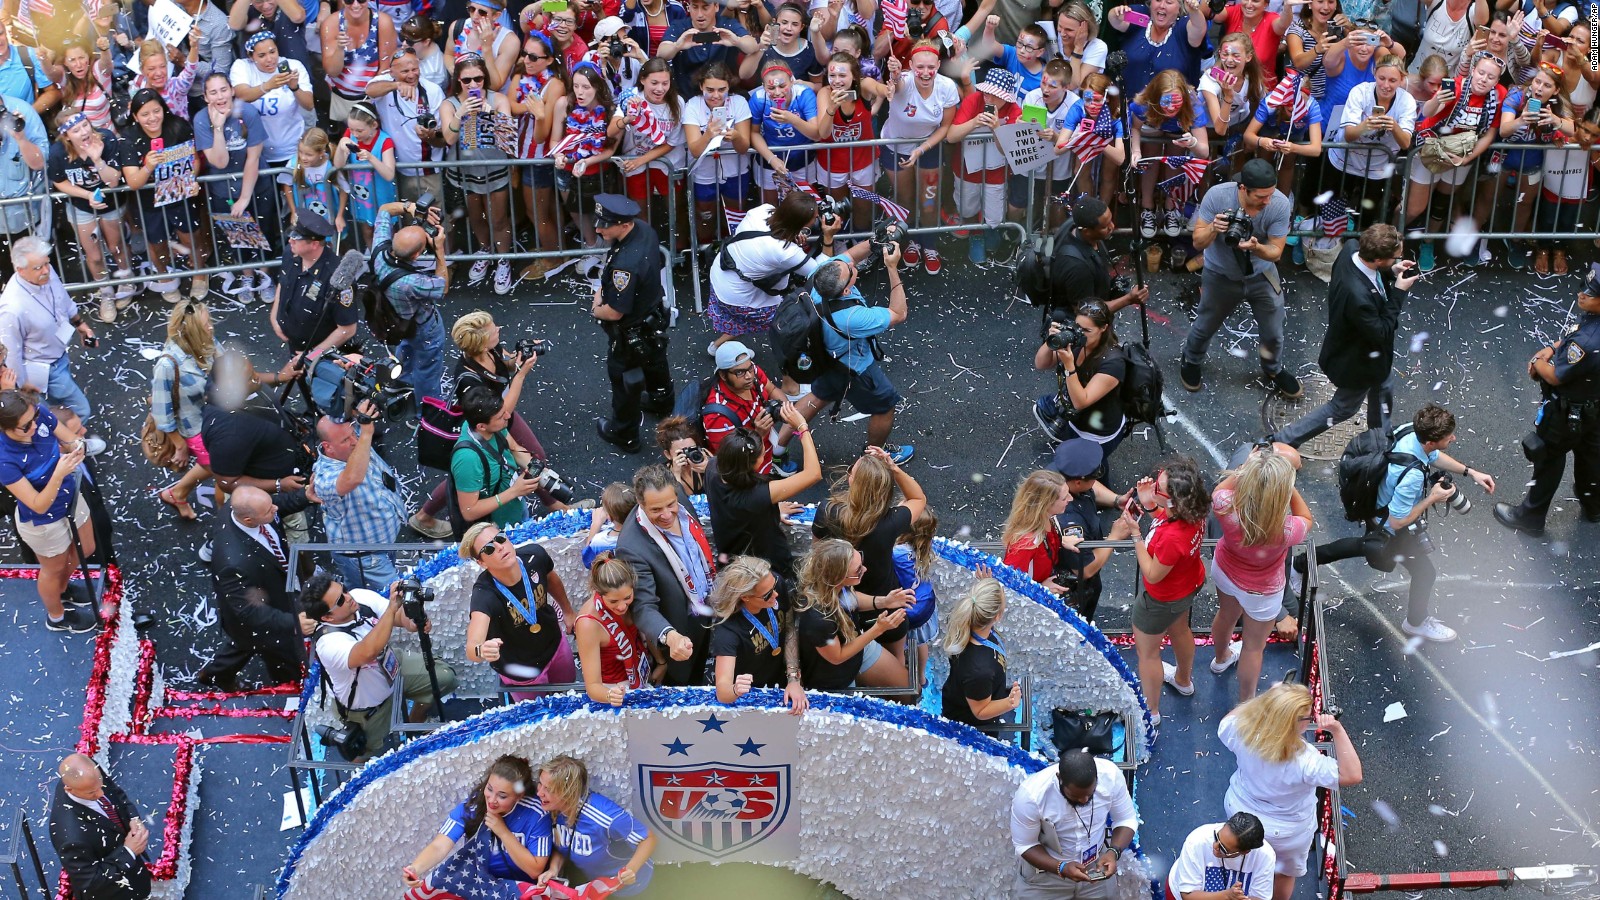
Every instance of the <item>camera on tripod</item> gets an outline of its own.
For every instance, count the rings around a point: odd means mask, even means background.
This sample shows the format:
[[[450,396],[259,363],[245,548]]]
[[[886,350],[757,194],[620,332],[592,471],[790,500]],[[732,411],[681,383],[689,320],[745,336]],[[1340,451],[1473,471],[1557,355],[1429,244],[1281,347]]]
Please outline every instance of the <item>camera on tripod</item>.
[[[1447,512],[1452,511],[1461,514],[1468,514],[1471,509],[1471,503],[1455,482],[1451,474],[1447,472],[1438,471],[1432,473],[1429,480],[1431,484],[1448,488],[1449,492],[1445,500]]]
[[[348,363],[345,368],[340,391],[333,398],[333,408],[326,411],[335,418],[347,420],[351,418],[362,424],[371,424],[375,419],[355,411],[363,401],[370,401],[379,411],[379,418],[389,422],[413,419],[417,413],[414,387],[399,380],[404,371],[398,361],[390,357],[382,360],[364,360]]]
[[[367,744],[365,730],[340,719],[336,724],[327,724],[315,726],[312,730],[324,746],[334,749],[347,761],[353,762],[364,754]]]
[[[1081,352],[1086,346],[1088,337],[1086,332],[1066,310],[1054,309],[1047,313],[1042,330],[1041,338],[1052,351],[1070,351],[1074,354]],[[1052,324],[1060,327],[1052,333],[1051,328]]]
[[[396,596],[400,601],[406,617],[412,621],[420,631],[426,624],[428,619],[424,605],[435,600],[435,593],[433,589],[424,585],[419,580],[407,578],[396,582],[394,588]]]

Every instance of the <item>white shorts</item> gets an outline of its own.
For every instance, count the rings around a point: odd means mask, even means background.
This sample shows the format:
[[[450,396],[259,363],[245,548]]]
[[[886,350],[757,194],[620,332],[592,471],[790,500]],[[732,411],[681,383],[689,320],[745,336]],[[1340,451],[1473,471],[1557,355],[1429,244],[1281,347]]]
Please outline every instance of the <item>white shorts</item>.
[[[1007,187],[1006,183],[994,184],[975,183],[958,178],[954,182],[954,188],[957,211],[962,218],[969,219],[982,213],[982,222],[992,225],[998,225],[1005,220]]]
[[[73,531],[89,520],[89,510],[80,492],[75,499],[70,526],[66,517],[44,525],[31,524],[22,521],[19,514],[15,522],[20,537],[40,559],[62,556],[73,546]]]
[[[1282,607],[1282,588],[1270,594],[1261,594],[1245,591],[1233,583],[1214,558],[1210,570],[1212,580],[1218,592],[1232,597],[1239,602],[1246,615],[1256,622],[1275,622]]]
[[[1275,874],[1299,878],[1306,874],[1309,852],[1317,830],[1316,822],[1292,822],[1270,818],[1256,813],[1265,830],[1265,841],[1274,849],[1276,856]],[[1231,816],[1241,810],[1225,800],[1224,809],[1227,815]]]
[[[817,162],[813,162],[810,167],[812,184],[822,188],[835,189],[851,184],[871,190],[877,180],[878,168],[875,162],[852,172],[832,172],[825,169]]]
[[[1436,174],[1424,165],[1419,155],[1413,157],[1410,168],[1409,177],[1414,184],[1427,185],[1439,184],[1453,186],[1458,186],[1464,183],[1475,167],[1471,164],[1453,168],[1444,172]]]

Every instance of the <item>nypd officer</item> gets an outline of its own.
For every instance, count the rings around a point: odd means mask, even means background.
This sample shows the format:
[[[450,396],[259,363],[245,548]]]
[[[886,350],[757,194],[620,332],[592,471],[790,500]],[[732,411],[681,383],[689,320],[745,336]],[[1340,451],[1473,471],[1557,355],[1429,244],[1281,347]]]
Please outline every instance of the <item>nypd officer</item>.
[[[667,353],[670,316],[662,289],[661,272],[665,264],[655,229],[638,217],[641,206],[629,197],[603,193],[596,198],[596,232],[612,243],[591,308],[591,315],[600,320],[609,340],[607,368],[612,390],[612,417],[594,420],[601,438],[630,454],[640,449],[641,409],[664,415],[671,412],[674,398]]]
[[[1126,504],[1127,495],[1120,497],[1097,480],[1101,473],[1104,454],[1099,444],[1083,438],[1073,438],[1060,443],[1048,468],[1061,474],[1066,480],[1071,497],[1065,510],[1056,517],[1056,525],[1063,538],[1072,537],[1081,541],[1128,540],[1133,534],[1125,517],[1117,516],[1107,533],[1099,510]],[[1064,545],[1058,563],[1057,584],[1070,587],[1064,599],[1086,620],[1093,621],[1102,592],[1100,572],[1114,552],[1112,547],[1071,551]]]
[[[1506,527],[1540,536],[1544,531],[1546,514],[1563,477],[1567,453],[1574,456],[1574,483],[1583,521],[1600,524],[1600,273],[1593,272],[1577,296],[1577,305],[1582,314],[1561,339],[1537,352],[1528,364],[1529,375],[1540,385],[1543,396],[1534,431],[1523,438],[1523,451],[1533,466],[1533,478],[1527,495],[1519,505],[1495,504],[1494,517]]]
[[[313,359],[345,343],[355,335],[360,317],[351,291],[334,291],[330,282],[339,260],[325,242],[336,233],[333,225],[324,217],[306,208],[297,211],[297,222],[287,233],[287,248],[270,314],[270,320],[275,333],[295,354],[304,354]]]

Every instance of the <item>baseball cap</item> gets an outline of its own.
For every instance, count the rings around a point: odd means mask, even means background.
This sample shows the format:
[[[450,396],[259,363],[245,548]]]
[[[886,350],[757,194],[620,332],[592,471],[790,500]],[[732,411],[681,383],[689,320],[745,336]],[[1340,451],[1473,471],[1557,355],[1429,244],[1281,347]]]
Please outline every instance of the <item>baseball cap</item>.
[[[753,360],[753,351],[744,344],[738,341],[727,341],[719,346],[715,354],[715,363],[718,370],[730,370],[741,364],[741,362],[748,359]]]
[[[1246,162],[1241,171],[1241,183],[1244,188],[1251,189],[1258,189],[1277,186],[1278,180],[1278,173],[1271,163],[1264,159],[1256,158]]]

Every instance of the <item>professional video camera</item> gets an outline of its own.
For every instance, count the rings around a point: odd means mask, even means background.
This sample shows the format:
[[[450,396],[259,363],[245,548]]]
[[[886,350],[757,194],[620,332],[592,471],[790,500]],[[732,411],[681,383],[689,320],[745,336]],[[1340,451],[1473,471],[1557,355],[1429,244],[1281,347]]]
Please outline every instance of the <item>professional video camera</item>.
[[[1041,338],[1053,351],[1069,350],[1075,354],[1082,351],[1086,346],[1088,337],[1086,332],[1066,310],[1054,309],[1047,313],[1042,327]],[[1052,334],[1051,325],[1058,325],[1059,329]]]
[[[1471,510],[1471,502],[1462,492],[1450,473],[1441,471],[1434,471],[1430,476],[1429,483],[1449,488],[1450,492],[1445,501],[1446,507],[1446,512],[1453,511],[1460,514],[1468,514]]]
[[[367,743],[365,730],[342,720],[334,723],[315,726],[313,731],[324,746],[335,749],[345,760],[353,762],[365,753]]]
[[[379,418],[389,422],[414,419],[417,413],[414,387],[399,379],[403,373],[400,363],[392,357],[383,359],[348,361],[343,362],[344,372],[340,387],[333,398],[327,413],[337,419],[354,419],[362,424],[371,424],[372,419],[355,412],[363,400],[369,400],[379,409]]]

